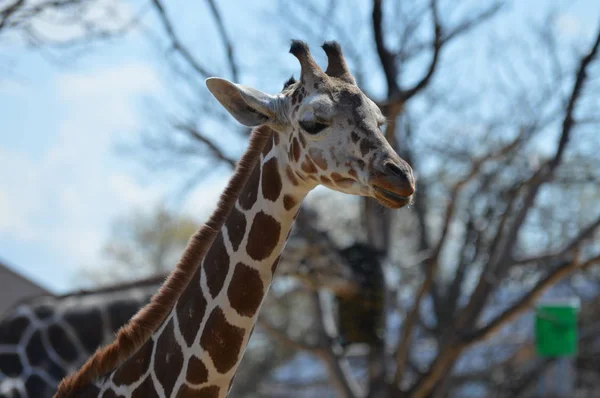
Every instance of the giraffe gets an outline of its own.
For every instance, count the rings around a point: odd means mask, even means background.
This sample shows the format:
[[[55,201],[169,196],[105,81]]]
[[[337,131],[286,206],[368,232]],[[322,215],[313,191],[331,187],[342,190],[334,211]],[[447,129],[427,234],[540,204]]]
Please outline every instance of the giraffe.
[[[90,291],[81,291],[60,296],[46,295],[22,301],[6,312],[0,322],[0,398],[44,398],[53,396],[61,379],[66,375],[74,371],[101,345],[110,343],[114,337],[114,333],[130,319],[150,298],[165,277],[154,277],[130,283],[122,284]]]
[[[410,203],[416,185],[410,166],[398,156],[385,139],[380,128],[386,121],[380,110],[357,86],[347,67],[339,45],[328,41],[322,46],[328,58],[328,66],[324,73],[312,57],[305,42],[293,41],[289,52],[298,59],[301,69],[299,82],[290,79],[279,94],[272,95],[218,78],[209,78],[206,82],[209,90],[238,122],[253,128],[249,144],[210,219],[191,239],[179,263],[150,303],[119,331],[113,343],[99,350],[76,373],[62,380],[55,397],[225,397],[228,393],[294,221],[304,197],[319,184],[345,193],[373,197],[386,207],[400,208]]]
[[[22,301],[8,311],[0,322],[0,398],[52,398],[62,378],[82,365],[89,356],[101,345],[110,343],[114,337],[114,333],[128,321],[150,298],[165,279],[165,274],[133,282],[118,284],[91,290],[85,290],[58,296],[46,295]],[[330,290],[335,296],[348,297],[357,290],[357,283],[345,258],[336,250],[324,257],[323,252],[332,251],[333,243],[322,231],[312,228],[309,232],[293,233],[290,238],[290,246],[284,255],[278,268],[278,275],[293,278],[310,288]]]

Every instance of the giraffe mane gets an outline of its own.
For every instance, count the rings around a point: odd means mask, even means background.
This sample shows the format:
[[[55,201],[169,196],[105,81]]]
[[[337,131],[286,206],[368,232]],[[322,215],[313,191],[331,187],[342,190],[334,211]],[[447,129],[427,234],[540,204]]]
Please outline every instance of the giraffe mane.
[[[188,284],[227,218],[253,170],[268,139],[272,137],[273,130],[266,126],[260,126],[252,131],[248,147],[237,164],[236,169],[220,198],[216,208],[208,220],[190,239],[185,250],[174,271],[170,273],[167,279],[148,304],[141,309],[131,320],[118,331],[114,341],[106,346],[98,349],[78,371],[62,380],[54,397],[58,398],[71,396],[85,387],[95,380],[118,367],[144,344],[165,319]]]

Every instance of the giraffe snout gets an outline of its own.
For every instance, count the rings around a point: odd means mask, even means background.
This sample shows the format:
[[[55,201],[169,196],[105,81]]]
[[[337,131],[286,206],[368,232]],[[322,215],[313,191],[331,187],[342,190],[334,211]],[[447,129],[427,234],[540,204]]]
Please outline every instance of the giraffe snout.
[[[400,208],[410,203],[415,190],[415,179],[413,175],[411,167],[404,161],[400,159],[389,159],[382,162],[380,167],[371,180],[374,196],[380,203],[388,207],[395,208]]]
[[[415,180],[410,166],[406,162],[402,161],[400,162],[388,161],[384,163],[384,167],[387,175],[395,180],[393,183],[397,185],[399,190],[402,191],[402,196],[410,196],[414,194],[415,190]]]

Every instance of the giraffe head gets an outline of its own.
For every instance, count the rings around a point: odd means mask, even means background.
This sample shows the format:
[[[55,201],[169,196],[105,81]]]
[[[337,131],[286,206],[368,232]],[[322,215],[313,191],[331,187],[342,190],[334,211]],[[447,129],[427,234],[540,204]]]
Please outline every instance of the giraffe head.
[[[378,106],[358,88],[346,65],[340,46],[335,42],[326,42],[323,46],[328,58],[328,67],[324,73],[311,56],[308,46],[302,41],[292,41],[290,52],[299,60],[301,67],[301,77],[298,82],[291,78],[278,95],[269,95],[249,87],[232,83],[220,78],[207,78],[207,86],[219,101],[238,121],[247,126],[266,124],[279,133],[275,141],[287,154],[290,174],[307,184],[322,184],[337,191],[373,197],[387,207],[398,208],[410,203],[415,187],[415,181],[410,166],[396,154],[384,137],[380,127],[387,121]]]

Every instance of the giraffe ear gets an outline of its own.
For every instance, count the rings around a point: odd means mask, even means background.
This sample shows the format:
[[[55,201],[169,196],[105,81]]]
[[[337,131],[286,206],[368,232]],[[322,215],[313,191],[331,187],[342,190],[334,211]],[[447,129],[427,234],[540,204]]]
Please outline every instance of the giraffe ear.
[[[235,119],[245,126],[252,127],[267,123],[276,123],[276,114],[274,104],[277,98],[253,88],[233,83],[221,78],[207,78],[206,83],[207,87],[215,97],[228,111]]]

